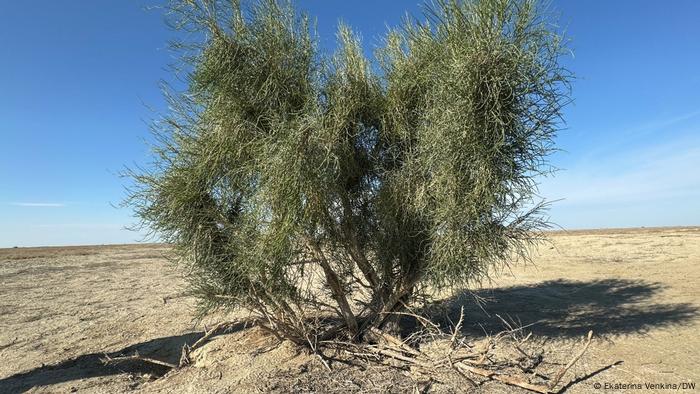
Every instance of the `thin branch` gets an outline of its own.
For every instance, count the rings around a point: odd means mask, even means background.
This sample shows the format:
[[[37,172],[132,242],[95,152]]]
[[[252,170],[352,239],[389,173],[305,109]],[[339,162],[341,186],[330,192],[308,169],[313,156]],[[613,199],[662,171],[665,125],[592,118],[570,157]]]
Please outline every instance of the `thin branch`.
[[[107,364],[124,362],[131,361],[140,361],[157,365],[166,367],[172,369],[176,369],[178,365],[172,364],[167,362],[145,357],[142,357],[137,354],[131,356],[127,356],[111,357],[105,353],[104,355],[103,363]]]
[[[418,357],[421,353],[407,345],[404,341],[376,328],[371,328],[370,331],[374,334],[384,339],[388,343],[397,347],[401,350],[407,353],[411,354]]]
[[[493,371],[468,365],[460,362],[454,364],[459,370],[469,372],[510,385],[517,386],[532,391],[544,394],[550,393],[549,387],[544,385],[532,384],[519,377],[505,374],[499,374]]]
[[[593,332],[592,330],[588,332],[587,339],[584,346],[579,353],[574,356],[565,367],[564,367],[556,374],[554,378],[549,385],[550,389],[553,389],[558,383],[565,373],[580,359],[587,350],[592,340]]]
[[[464,312],[464,306],[461,306],[460,315],[460,317],[458,323],[454,326],[453,333],[451,339],[451,343],[454,348],[454,346],[457,338],[457,334],[458,334],[461,328],[462,322],[463,324]]]

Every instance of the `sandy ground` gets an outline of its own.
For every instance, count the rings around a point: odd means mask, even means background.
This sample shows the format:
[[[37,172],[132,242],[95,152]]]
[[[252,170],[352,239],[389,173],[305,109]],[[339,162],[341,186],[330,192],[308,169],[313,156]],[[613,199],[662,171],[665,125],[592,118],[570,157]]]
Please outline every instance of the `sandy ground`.
[[[365,368],[337,363],[332,374],[325,374],[318,360],[288,344],[275,345],[276,341],[255,328],[235,327],[229,334],[220,335],[196,352],[194,365],[168,374],[167,369],[137,362],[107,367],[100,362],[105,353],[113,356],[138,354],[177,364],[182,345],[200,339],[205,324],[211,324],[222,317],[211,317],[197,324],[193,320],[193,300],[185,295],[185,284],[177,270],[162,258],[167,249],[158,245],[121,245],[93,247],[0,249],[0,393],[29,392],[123,392],[132,390],[158,393],[181,392],[410,392],[416,384],[409,377],[390,367]],[[551,244],[540,247],[533,265],[513,267],[476,292],[476,296],[488,300],[482,309],[474,304],[472,296],[457,295],[448,301],[445,313],[452,313],[464,304],[468,320],[463,333],[474,338],[503,329],[500,318],[525,326],[545,346],[547,359],[565,362],[580,346],[582,337],[591,328],[597,336],[590,350],[565,378],[588,378],[570,387],[567,392],[600,392],[595,385],[700,383],[700,228],[669,228],[562,232],[551,233]],[[443,387],[444,392],[519,392],[509,387],[492,384],[473,389],[458,382]],[[632,392],[636,390],[611,389],[606,392]]]

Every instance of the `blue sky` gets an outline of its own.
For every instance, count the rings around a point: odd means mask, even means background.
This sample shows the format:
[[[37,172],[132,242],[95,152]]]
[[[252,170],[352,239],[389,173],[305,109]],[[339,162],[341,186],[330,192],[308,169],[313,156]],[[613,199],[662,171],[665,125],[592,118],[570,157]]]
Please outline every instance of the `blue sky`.
[[[0,247],[13,246],[121,243],[140,239],[140,235],[123,229],[134,221],[129,210],[112,207],[123,199],[123,180],[116,175],[126,165],[147,162],[148,121],[165,108],[157,82],[171,78],[166,66],[174,60],[165,43],[177,35],[164,26],[162,12],[146,9],[157,1],[45,1],[4,3],[0,15],[0,188]],[[550,200],[560,199],[550,211],[552,221],[567,229],[609,227],[700,225],[700,23],[700,3],[694,0],[656,1],[623,0],[553,1],[550,8],[560,14],[559,24],[572,41],[573,56],[563,61],[578,76],[573,89],[574,103],[565,110],[567,129],[561,132],[557,145],[563,150],[551,159],[561,170],[556,176],[542,180],[541,195]],[[336,23],[340,17],[362,35],[368,54],[379,42],[388,25],[396,25],[405,11],[416,13],[418,1],[338,1],[302,0],[297,4],[317,18],[322,48],[333,49]]]

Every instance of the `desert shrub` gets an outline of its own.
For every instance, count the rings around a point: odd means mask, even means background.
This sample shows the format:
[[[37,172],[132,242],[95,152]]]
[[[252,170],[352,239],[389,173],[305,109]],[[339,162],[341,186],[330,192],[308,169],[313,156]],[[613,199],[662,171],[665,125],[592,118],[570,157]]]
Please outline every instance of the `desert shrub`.
[[[219,308],[244,308],[257,314],[268,328],[297,341],[344,332],[359,341],[369,328],[385,326],[418,297],[471,284],[488,276],[493,269],[525,257],[546,223],[542,202],[537,198],[536,178],[550,170],[547,159],[560,123],[561,108],[568,100],[569,73],[559,64],[565,47],[537,3],[530,0],[441,0],[426,8],[422,19],[407,18],[403,26],[389,32],[373,63],[365,57],[359,40],[347,26],[339,27],[337,52],[329,56],[319,50],[310,20],[288,3],[266,0],[252,3],[182,0],[169,5],[174,26],[189,33],[179,46],[187,89],[180,93],[167,92],[171,110],[157,123],[153,165],[130,173],[136,182],[127,201],[147,228],[173,247],[175,258],[187,267],[190,283],[204,312]]]

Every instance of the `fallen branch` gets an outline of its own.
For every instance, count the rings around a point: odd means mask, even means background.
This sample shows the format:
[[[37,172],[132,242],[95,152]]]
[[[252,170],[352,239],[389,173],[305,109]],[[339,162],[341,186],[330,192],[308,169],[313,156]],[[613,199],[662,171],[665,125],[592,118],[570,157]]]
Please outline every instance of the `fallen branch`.
[[[200,347],[205,343],[213,336],[219,332],[223,329],[226,329],[237,324],[240,324],[240,322],[234,321],[232,322],[221,322],[216,325],[211,329],[207,331],[205,327],[205,334],[200,338],[191,346],[186,343],[183,345],[181,354],[178,366],[181,367],[190,364],[191,361],[190,356],[191,352]]]
[[[173,369],[180,368],[190,363],[190,353],[204,344],[214,335],[222,330],[240,323],[241,322],[222,322],[205,332],[203,336],[190,346],[186,343],[183,345],[180,359],[178,365],[167,362],[151,358],[140,356],[137,351],[134,355],[128,356],[111,357],[105,353],[102,361],[104,364],[108,364],[132,361],[139,361]]]
[[[406,356],[396,351],[389,349],[384,349],[372,347],[367,347],[366,350],[375,353],[390,357],[399,360],[411,363],[417,365],[426,369],[434,369],[434,364],[417,359],[412,357]]]
[[[572,380],[556,392],[559,393],[564,393],[569,388],[578,383],[582,382],[595,376],[611,368],[617,367],[623,363],[622,359],[615,362],[604,366],[598,369],[583,376],[576,378]]]
[[[173,369],[177,368],[176,364],[172,364],[167,362],[145,357],[140,357],[137,353],[131,356],[127,356],[111,357],[104,353],[105,358],[101,360],[106,364],[124,362],[129,361],[140,361],[157,365]]]
[[[481,345],[471,345],[458,338],[458,329],[464,321],[461,316],[451,333],[440,332],[437,334],[429,332],[431,338],[439,337],[445,340],[451,349],[448,355],[432,354],[427,350],[411,347],[403,340],[376,328],[370,331],[379,342],[377,345],[361,344],[336,341],[321,341],[323,345],[336,347],[352,356],[371,357],[381,362],[386,358],[419,367],[421,372],[430,376],[445,367],[453,368],[466,377],[471,374],[541,394],[555,393],[555,388],[569,369],[580,359],[590,346],[593,333],[589,332],[583,348],[551,379],[535,370],[543,359],[541,350],[534,354],[521,347],[533,337],[531,333],[520,339],[516,338],[516,334],[522,332],[522,328],[514,328],[508,325],[509,330],[484,339]],[[511,340],[514,348],[522,357],[516,360],[508,357],[500,359],[490,351],[507,339]],[[425,324],[427,328],[433,324]],[[569,382],[568,387],[574,382]]]
[[[420,352],[414,349],[409,346],[403,341],[390,334],[387,333],[376,328],[371,328],[371,332],[375,335],[385,340],[389,344],[395,346],[400,349],[400,350],[415,356],[420,356]]]
[[[566,372],[580,359],[587,350],[592,340],[593,331],[589,331],[586,342],[584,346],[579,353],[572,358],[566,366],[559,370],[559,371],[549,385],[549,388],[552,389],[556,386]]]
[[[484,369],[468,365],[462,362],[459,362],[454,364],[461,372],[469,372],[478,375],[507,384],[523,388],[532,391],[544,394],[550,393],[549,387],[543,385],[533,384],[526,381],[526,380],[516,376],[503,374],[499,374],[491,370]]]
[[[216,334],[222,330],[224,330],[241,323],[242,322],[236,321],[232,321],[228,322],[220,322],[209,331],[205,331],[205,335],[195,342],[189,349],[194,350],[202,345],[209,340],[212,336]]]

